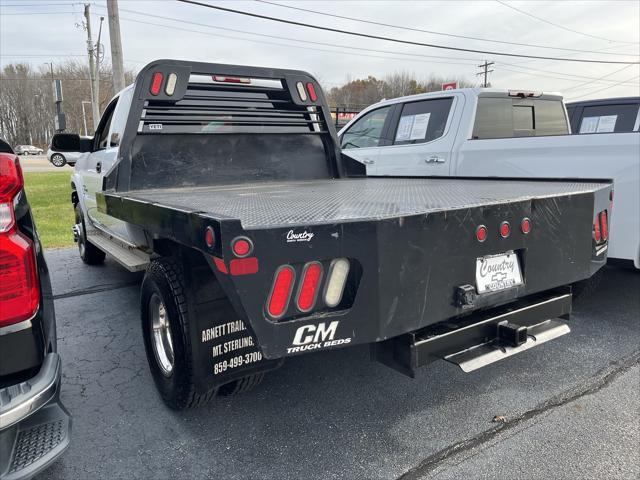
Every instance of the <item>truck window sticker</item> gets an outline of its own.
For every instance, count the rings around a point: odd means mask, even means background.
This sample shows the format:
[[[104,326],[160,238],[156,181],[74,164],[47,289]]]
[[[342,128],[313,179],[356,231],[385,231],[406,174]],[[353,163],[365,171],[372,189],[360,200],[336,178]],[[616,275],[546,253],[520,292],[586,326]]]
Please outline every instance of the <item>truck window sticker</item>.
[[[415,115],[409,115],[405,116],[401,116],[398,126],[395,141],[405,141],[410,139],[411,134],[413,127],[414,119]]]
[[[410,140],[418,140],[425,139],[431,114],[430,112],[428,113],[418,114],[414,116],[414,119],[412,127],[410,136]]]
[[[609,133],[614,132],[618,115],[607,115],[603,116],[583,117],[579,132],[580,134],[589,133]]]

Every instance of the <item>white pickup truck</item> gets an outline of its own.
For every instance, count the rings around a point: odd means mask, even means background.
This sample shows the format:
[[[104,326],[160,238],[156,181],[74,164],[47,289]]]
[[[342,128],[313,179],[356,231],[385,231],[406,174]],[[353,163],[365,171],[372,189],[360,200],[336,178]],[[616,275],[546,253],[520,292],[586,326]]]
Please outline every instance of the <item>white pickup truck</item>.
[[[460,89],[416,95],[382,101],[365,109],[339,132],[342,150],[367,166],[367,176],[424,176],[582,178],[613,179],[615,192],[615,212],[612,219],[609,259],[621,259],[640,268],[640,136],[637,130],[627,133],[614,133],[616,118],[610,118],[592,134],[571,135],[566,111],[560,94],[483,89]]]

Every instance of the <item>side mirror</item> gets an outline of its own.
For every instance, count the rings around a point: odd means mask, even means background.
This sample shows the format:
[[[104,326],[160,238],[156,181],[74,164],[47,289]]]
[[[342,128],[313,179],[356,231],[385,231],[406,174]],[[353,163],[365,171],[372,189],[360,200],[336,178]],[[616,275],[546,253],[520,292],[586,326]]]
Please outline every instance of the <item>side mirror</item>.
[[[92,139],[82,138],[77,134],[70,134],[60,133],[53,136],[51,142],[51,147],[53,151],[72,152],[91,152]]]

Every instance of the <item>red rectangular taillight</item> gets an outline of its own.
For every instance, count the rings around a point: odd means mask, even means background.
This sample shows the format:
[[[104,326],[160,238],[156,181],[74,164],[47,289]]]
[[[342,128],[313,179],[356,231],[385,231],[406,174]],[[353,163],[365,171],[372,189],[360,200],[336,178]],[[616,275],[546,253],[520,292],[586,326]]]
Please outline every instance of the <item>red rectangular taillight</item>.
[[[36,312],[38,308],[40,295],[32,241],[19,232],[15,232],[0,235],[0,327],[20,322],[31,318]]]
[[[13,206],[14,197],[24,188],[24,182],[17,156],[8,154],[0,154],[0,327],[20,322],[31,318],[38,309],[40,294],[33,243],[31,239],[22,234],[17,228]]]
[[[601,212],[599,216],[600,224],[601,235],[603,240],[608,240],[608,220],[607,211],[605,210]]]

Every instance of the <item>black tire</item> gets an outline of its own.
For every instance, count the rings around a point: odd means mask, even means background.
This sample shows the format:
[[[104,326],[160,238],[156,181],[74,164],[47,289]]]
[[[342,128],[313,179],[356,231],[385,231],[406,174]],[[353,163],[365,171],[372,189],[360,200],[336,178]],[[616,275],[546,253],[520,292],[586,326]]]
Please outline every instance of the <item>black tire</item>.
[[[206,405],[216,394],[218,389],[214,388],[204,393],[197,393],[194,381],[194,353],[190,338],[187,300],[184,285],[184,274],[181,262],[169,257],[164,257],[151,262],[144,277],[141,289],[141,321],[146,353],[150,369],[157,388],[165,404],[176,411]],[[161,365],[154,342],[153,323],[157,297],[161,301],[170,331],[172,364],[169,372]]]
[[[265,375],[265,372],[256,374],[249,375],[224,385],[220,387],[218,393],[223,396],[233,396],[247,392],[253,389],[261,383]]]
[[[101,264],[104,262],[106,254],[86,239],[86,230],[84,218],[81,209],[79,202],[75,207],[75,223],[81,227],[77,237],[78,248],[80,256],[84,263],[90,265],[96,265]]]
[[[576,303],[580,303],[584,301],[592,295],[595,294],[604,275],[604,268],[600,268],[596,273],[589,278],[579,282],[574,283],[572,286],[573,301]]]
[[[51,156],[51,162],[54,166],[58,167],[62,167],[67,163],[65,158],[62,154],[58,153],[56,153]]]

